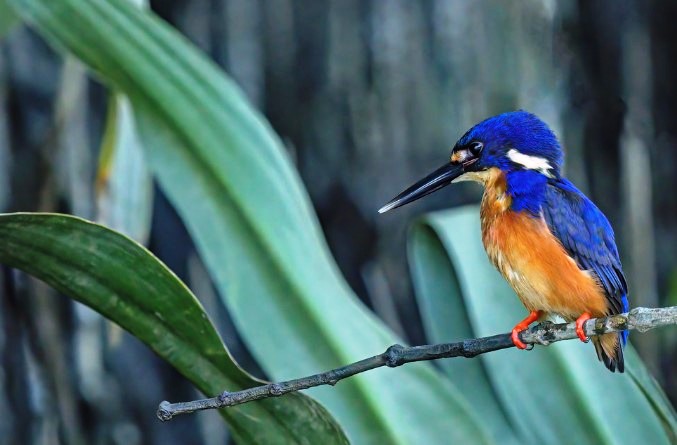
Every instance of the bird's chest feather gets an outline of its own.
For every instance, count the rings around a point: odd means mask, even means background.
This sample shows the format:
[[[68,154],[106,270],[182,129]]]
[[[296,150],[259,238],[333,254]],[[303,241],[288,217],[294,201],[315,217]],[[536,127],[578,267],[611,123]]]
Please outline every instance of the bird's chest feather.
[[[501,172],[490,170],[485,179],[485,192],[482,200],[481,211],[482,240],[490,260],[510,284],[528,310],[541,310],[547,313],[556,313],[568,319],[577,318],[582,312],[588,312],[595,316],[601,316],[607,312],[607,304],[602,290],[593,275],[586,271],[581,270],[550,231],[544,219],[525,212],[516,212],[511,209],[511,198],[506,192],[505,178]]]

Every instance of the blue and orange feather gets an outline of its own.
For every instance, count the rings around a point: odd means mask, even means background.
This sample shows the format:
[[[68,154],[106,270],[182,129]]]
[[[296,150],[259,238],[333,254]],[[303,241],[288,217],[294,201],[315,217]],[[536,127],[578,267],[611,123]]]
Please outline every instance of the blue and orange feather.
[[[481,208],[482,238],[489,257],[513,288],[531,314],[513,329],[513,340],[518,347],[524,347],[517,333],[541,315],[556,314],[581,324],[586,317],[597,317],[629,311],[628,291],[612,229],[606,217],[586,196],[561,174],[563,152],[556,137],[546,124],[533,114],[521,110],[492,117],[481,122],[466,132],[453,147],[451,161],[400,194],[379,211],[384,212],[416,200],[453,182],[463,180],[479,181],[485,188]],[[599,358],[611,371],[624,371],[623,347],[627,340],[627,332],[599,335],[592,339]],[[581,328],[578,336],[586,338]]]
[[[563,163],[563,152],[556,137],[546,124],[531,113],[519,111],[497,116],[486,120],[469,131],[463,138],[485,141],[485,153],[479,161],[479,167],[498,167],[505,176],[505,193],[510,197],[511,205],[507,211],[527,214],[534,218],[543,218],[552,236],[561,244],[569,258],[575,262],[580,271],[593,274],[603,291],[607,309],[603,314],[593,310],[594,304],[590,301],[588,312],[595,316],[600,316],[627,312],[629,308],[627,287],[614,237],[613,229],[604,214],[579,190],[567,179],[561,176],[560,170]],[[593,340],[599,357],[609,369],[623,371],[624,366],[622,348],[627,340],[627,330],[619,335],[613,334]],[[547,172],[527,168],[512,161],[506,154],[511,149],[523,155],[544,160],[550,168]],[[559,298],[545,295],[544,298]],[[597,299],[590,295],[589,300]]]

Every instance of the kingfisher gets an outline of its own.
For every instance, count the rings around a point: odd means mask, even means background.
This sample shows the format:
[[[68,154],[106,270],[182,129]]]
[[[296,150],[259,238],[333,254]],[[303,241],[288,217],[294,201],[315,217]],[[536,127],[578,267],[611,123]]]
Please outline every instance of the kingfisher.
[[[475,125],[462,136],[452,149],[450,161],[402,192],[380,209],[380,213],[405,205],[453,183],[472,180],[485,186],[480,208],[482,242],[490,260],[511,286],[530,314],[511,330],[511,340],[518,349],[526,349],[527,345],[520,340],[520,332],[528,328],[531,323],[557,315],[570,322],[575,321],[577,336],[588,343],[583,324],[589,319],[627,312],[629,308],[627,287],[611,225],[595,204],[562,175],[563,151],[557,138],[548,125],[532,113],[521,110],[493,116]],[[612,372],[624,372],[623,348],[627,340],[627,331],[592,337],[598,359]]]

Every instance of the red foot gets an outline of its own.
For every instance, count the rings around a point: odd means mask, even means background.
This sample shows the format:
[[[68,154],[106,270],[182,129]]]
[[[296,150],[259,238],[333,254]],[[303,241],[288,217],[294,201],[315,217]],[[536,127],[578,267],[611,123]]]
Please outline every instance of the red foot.
[[[576,332],[578,336],[581,340],[582,341],[586,343],[590,340],[588,338],[585,334],[584,327],[585,322],[591,318],[591,316],[589,313],[585,312],[576,320]]]
[[[526,349],[527,345],[519,339],[519,333],[524,330],[528,328],[530,324],[538,319],[541,315],[543,311],[531,311],[529,315],[525,319],[520,322],[512,329],[511,334],[511,338],[515,346],[520,349]]]

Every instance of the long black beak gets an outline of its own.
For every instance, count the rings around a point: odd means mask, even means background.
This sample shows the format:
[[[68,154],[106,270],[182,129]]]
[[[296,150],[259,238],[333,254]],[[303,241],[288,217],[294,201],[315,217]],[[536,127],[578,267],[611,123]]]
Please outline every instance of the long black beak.
[[[461,175],[465,172],[463,164],[453,164],[449,163],[444,165],[402,192],[381,208],[378,212],[384,213],[395,208],[403,206],[438,190],[450,184],[453,180]]]

